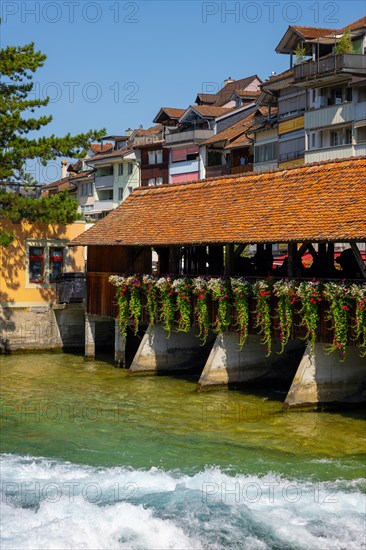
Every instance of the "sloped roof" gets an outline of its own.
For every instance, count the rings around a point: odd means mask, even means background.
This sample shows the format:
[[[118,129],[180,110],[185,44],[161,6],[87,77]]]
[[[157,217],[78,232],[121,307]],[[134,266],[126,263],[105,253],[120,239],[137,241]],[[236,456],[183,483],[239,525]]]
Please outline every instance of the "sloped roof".
[[[203,117],[207,117],[214,118],[221,116],[228,113],[235,109],[231,108],[220,107],[211,105],[190,105],[184,113],[185,115],[189,110],[193,110],[199,114]],[[180,122],[183,118],[183,114],[180,118]]]
[[[348,29],[351,31],[360,29],[365,28],[366,28],[366,16],[365,16],[361,18],[348,25],[347,25],[341,30],[344,31]]]
[[[186,110],[187,109],[174,108],[170,108],[162,107],[157,114],[153,120],[153,122],[158,122],[160,121],[163,114],[164,114],[168,117],[166,118],[175,119],[179,119],[183,114]]]
[[[196,102],[198,103],[197,99],[198,100],[204,102],[202,103],[210,104],[214,104],[217,99],[217,94],[203,93],[198,93],[196,97]]]
[[[128,154],[132,152],[132,148],[125,148],[127,147],[120,149],[103,154],[96,155],[87,159],[86,160],[88,164],[93,163],[93,162],[110,158],[121,157],[121,158]]]
[[[109,151],[113,150],[113,144],[111,143],[95,143],[97,144],[92,144],[90,145],[90,149],[96,154],[101,153],[105,153]]]
[[[239,121],[220,132],[212,136],[204,142],[203,141],[202,145],[207,145],[223,141],[231,140],[240,135],[250,128],[253,124],[254,118],[255,113],[252,113],[244,119]]]
[[[70,188],[70,176],[65,176],[67,177],[62,178],[51,183],[47,184],[41,186],[42,191],[45,190],[58,189],[59,191]]]
[[[366,241],[366,157],[362,157],[268,172],[218,178],[183,184],[168,184],[157,187],[139,188],[132,193],[125,202],[90,229],[72,241],[72,245],[107,245],[148,246],[241,243],[324,241],[346,242],[351,240]]]
[[[157,124],[153,126],[146,129],[140,128],[136,130],[136,135],[141,136],[149,136],[159,134],[162,130],[163,126],[161,124]]]
[[[261,79],[256,75],[252,75],[238,80],[233,80],[229,82],[219,91],[217,95],[217,99],[215,103],[216,106],[221,106],[231,99],[232,95],[233,95],[234,91],[243,90],[254,80],[257,79],[261,82]]]

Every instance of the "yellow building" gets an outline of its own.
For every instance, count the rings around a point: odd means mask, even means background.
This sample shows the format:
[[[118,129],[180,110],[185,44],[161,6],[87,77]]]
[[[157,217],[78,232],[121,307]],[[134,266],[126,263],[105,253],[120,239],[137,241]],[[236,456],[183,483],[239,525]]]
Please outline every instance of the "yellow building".
[[[0,247],[0,302],[2,307],[18,307],[34,305],[42,305],[55,301],[56,296],[55,279],[61,272],[84,271],[84,259],[82,247],[74,248],[68,246],[69,241],[83,233],[86,228],[86,222],[80,221],[69,225],[24,222],[16,223],[2,220],[0,224],[0,228],[13,233],[15,237],[13,243],[7,247]]]
[[[17,223],[1,220],[0,228],[14,233],[14,239],[11,245],[0,248],[0,350],[64,348],[82,343],[84,332],[83,304],[56,305],[56,279],[60,273],[75,272],[83,272],[85,264],[83,247],[68,247],[68,243],[86,230],[90,225],[81,220],[69,225],[60,224],[32,223],[24,221]]]

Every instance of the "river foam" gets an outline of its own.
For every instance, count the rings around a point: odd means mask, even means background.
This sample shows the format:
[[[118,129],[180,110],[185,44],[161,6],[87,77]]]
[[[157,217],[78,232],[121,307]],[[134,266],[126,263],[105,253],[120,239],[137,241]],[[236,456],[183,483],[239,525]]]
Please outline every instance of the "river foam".
[[[288,480],[270,473],[263,477],[230,474],[217,468],[209,468],[191,475],[178,471],[165,471],[155,468],[148,470],[137,470],[122,467],[100,468],[41,458],[6,454],[2,456],[2,506],[3,524],[1,550],[12,549],[136,549],[220,549],[227,548],[255,550],[306,550],[359,550],[365,547],[365,480],[320,483],[305,481]]]

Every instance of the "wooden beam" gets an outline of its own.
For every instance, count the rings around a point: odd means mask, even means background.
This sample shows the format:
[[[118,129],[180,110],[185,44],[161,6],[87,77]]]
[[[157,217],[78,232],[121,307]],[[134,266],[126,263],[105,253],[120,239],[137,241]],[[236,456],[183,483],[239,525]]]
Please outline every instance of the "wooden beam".
[[[297,243],[288,243],[288,278],[292,278],[296,277],[297,259]]]
[[[234,254],[236,257],[240,256],[246,247],[247,245],[246,243],[239,244],[234,252]]]
[[[225,275],[227,276],[232,275],[233,269],[234,248],[234,244],[229,244],[225,246]]]
[[[364,278],[365,280],[366,278],[366,267],[364,263],[361,255],[357,245],[355,242],[351,242],[350,244],[359,267]]]

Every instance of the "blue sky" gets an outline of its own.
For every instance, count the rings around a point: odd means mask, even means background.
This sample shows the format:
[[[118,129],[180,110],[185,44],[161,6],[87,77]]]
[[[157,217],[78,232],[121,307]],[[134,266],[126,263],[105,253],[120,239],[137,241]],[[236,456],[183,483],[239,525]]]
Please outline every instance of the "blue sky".
[[[329,1],[314,0],[290,1],[273,0],[228,2],[214,1],[133,1],[105,0],[101,1],[73,0],[13,1],[1,0],[2,25],[1,46],[22,44],[34,41],[39,49],[48,56],[45,66],[36,73],[36,95],[50,95],[52,101],[46,111],[52,114],[55,120],[43,131],[45,135],[83,132],[91,128],[106,128],[108,134],[122,134],[127,127],[149,126],[161,106],[184,107],[194,102],[197,92],[218,88],[228,76],[237,79],[256,73],[264,80],[274,71],[279,72],[288,68],[289,56],[275,54],[274,49],[290,24],[339,28],[365,15],[365,0]]]

